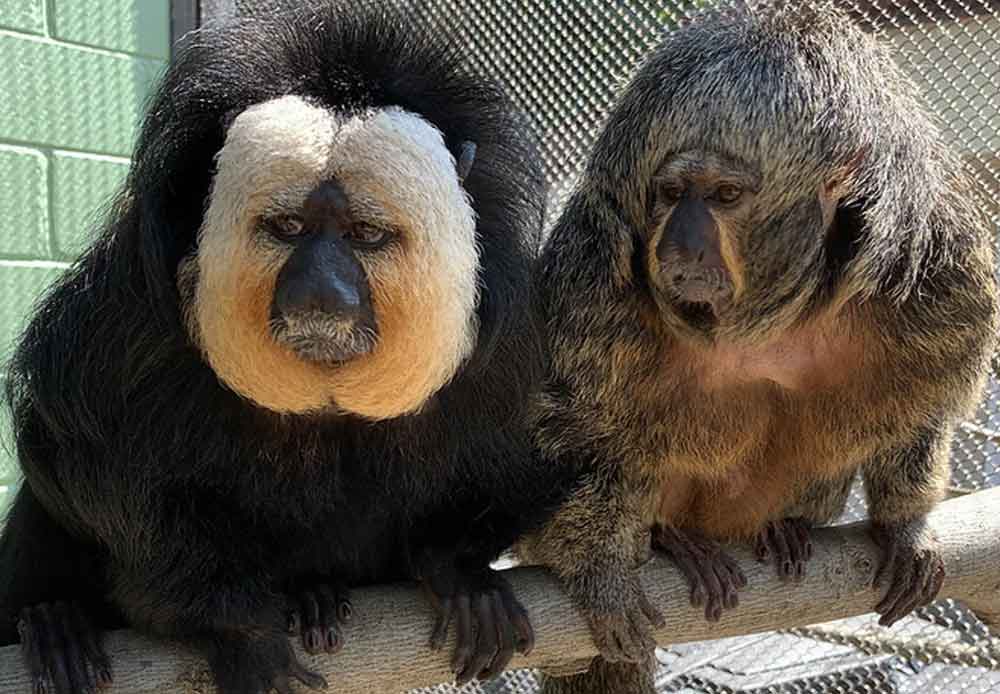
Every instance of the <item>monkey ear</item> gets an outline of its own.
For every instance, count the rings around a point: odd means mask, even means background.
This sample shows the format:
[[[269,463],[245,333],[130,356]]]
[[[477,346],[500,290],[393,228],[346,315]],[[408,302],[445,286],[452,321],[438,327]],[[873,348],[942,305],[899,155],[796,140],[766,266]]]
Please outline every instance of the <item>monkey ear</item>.
[[[829,229],[832,224],[838,208],[841,204],[851,193],[854,187],[855,177],[866,157],[867,149],[862,149],[857,153],[845,164],[837,168],[831,176],[820,186],[819,199],[822,211],[823,229]]]
[[[460,146],[460,153],[456,165],[457,175],[460,183],[463,182],[470,172],[474,163],[477,148],[475,143],[471,141],[463,141]]]

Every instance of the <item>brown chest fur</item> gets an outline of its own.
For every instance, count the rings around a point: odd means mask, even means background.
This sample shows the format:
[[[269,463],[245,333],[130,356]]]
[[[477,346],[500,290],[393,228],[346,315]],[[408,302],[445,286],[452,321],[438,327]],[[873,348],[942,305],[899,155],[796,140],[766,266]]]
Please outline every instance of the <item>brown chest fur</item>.
[[[677,344],[670,348],[659,375],[661,404],[670,418],[659,474],[661,489],[654,514],[656,521],[695,528],[720,538],[744,538],[758,531],[765,522],[779,516],[809,484],[819,479],[832,479],[856,467],[873,453],[874,440],[860,434],[867,411],[877,410],[864,384],[882,360],[873,341],[861,339],[856,333],[829,326],[797,330],[764,344],[750,346],[720,345],[709,347]]]

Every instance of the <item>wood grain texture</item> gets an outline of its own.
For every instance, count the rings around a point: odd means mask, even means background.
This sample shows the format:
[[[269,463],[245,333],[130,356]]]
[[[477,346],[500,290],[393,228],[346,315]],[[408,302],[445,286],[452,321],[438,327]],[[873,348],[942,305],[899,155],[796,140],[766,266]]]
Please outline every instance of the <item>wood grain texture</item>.
[[[781,584],[771,566],[757,563],[745,548],[733,548],[747,573],[750,585],[741,595],[741,605],[716,624],[705,623],[699,610],[689,606],[686,586],[676,570],[659,557],[644,567],[644,582],[652,600],[663,609],[668,625],[657,635],[661,643],[676,643],[797,627],[870,612],[880,597],[870,586],[879,554],[860,524],[818,531],[814,537],[815,555],[802,584]],[[303,662],[325,675],[336,694],[370,694],[374,692],[396,692],[453,680],[446,666],[451,643],[444,653],[431,653],[426,647],[433,619],[423,595],[412,586],[396,585],[358,589],[353,596],[356,618],[346,631],[347,645],[339,655],[310,657],[300,652]],[[941,596],[960,600],[990,619],[1000,616],[1000,492],[999,488],[947,500],[931,515],[930,524],[941,540],[948,574]],[[203,661],[189,650],[128,631],[111,633],[105,641],[114,664],[115,683],[108,694],[207,694],[214,691]],[[563,666],[595,656],[587,629],[554,578],[538,568],[524,567],[511,570],[512,584],[534,619],[538,645],[529,657],[516,657],[511,667]],[[32,691],[17,647],[0,648],[0,694],[19,694]]]

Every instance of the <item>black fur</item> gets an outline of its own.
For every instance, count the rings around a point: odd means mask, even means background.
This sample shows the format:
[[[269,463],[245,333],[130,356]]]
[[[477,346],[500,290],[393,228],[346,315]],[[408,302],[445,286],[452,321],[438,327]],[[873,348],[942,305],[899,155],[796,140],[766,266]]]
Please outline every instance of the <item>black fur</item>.
[[[353,3],[349,12],[328,4],[265,20],[246,20],[196,33],[171,65],[149,107],[126,184],[98,240],[42,300],[12,359],[6,386],[24,480],[0,544],[0,643],[14,643],[16,612],[25,605],[59,599],[108,604],[132,625],[167,634],[203,637],[207,654],[216,653],[222,631],[237,639],[253,627],[279,627],[281,594],[302,577],[329,576],[347,585],[415,578],[425,561],[453,563],[471,570],[484,567],[557,502],[559,481],[543,478],[531,459],[522,427],[522,409],[539,373],[540,345],[532,316],[529,275],[544,213],[543,181],[534,144],[499,86],[467,71],[458,52],[440,47],[416,32],[404,12],[367,3]],[[457,159],[465,140],[477,144],[475,164],[463,183],[478,217],[482,291],[478,347],[465,367],[420,414],[371,423],[347,416],[279,416],[254,406],[223,386],[190,343],[181,321],[175,272],[182,257],[193,249],[227,123],[247,106],[287,94],[301,95],[338,110],[398,105],[437,125]]]

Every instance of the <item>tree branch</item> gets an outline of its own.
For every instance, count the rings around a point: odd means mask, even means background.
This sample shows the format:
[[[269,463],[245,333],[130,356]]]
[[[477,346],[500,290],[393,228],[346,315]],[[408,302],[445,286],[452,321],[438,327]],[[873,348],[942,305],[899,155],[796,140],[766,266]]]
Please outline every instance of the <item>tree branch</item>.
[[[815,553],[802,584],[781,584],[771,566],[757,563],[746,548],[733,548],[751,583],[741,596],[739,609],[726,613],[718,624],[709,624],[688,601],[688,591],[679,573],[664,560],[657,558],[644,567],[644,582],[653,602],[663,609],[669,626],[658,634],[661,643],[676,643],[797,627],[867,613],[880,598],[870,586],[879,555],[860,525],[817,531],[814,538]],[[356,618],[346,631],[347,645],[339,655],[310,657],[299,651],[304,662],[324,675],[338,694],[365,694],[406,690],[453,680],[447,666],[451,643],[444,652],[432,653],[426,647],[433,619],[424,597],[413,586],[397,585],[358,589],[353,596]],[[948,574],[941,596],[959,599],[987,620],[1000,618],[1000,492],[999,488],[951,499],[938,506],[929,522],[941,541]],[[109,634],[106,643],[114,664],[115,684],[108,694],[201,694],[214,690],[202,659],[185,648],[127,631]],[[510,575],[515,590],[531,614],[537,631],[537,649],[528,657],[516,657],[512,667],[552,666],[587,660],[596,654],[585,625],[555,580],[543,570],[528,567],[513,569]],[[0,649],[0,694],[21,694],[32,691],[17,646]]]

